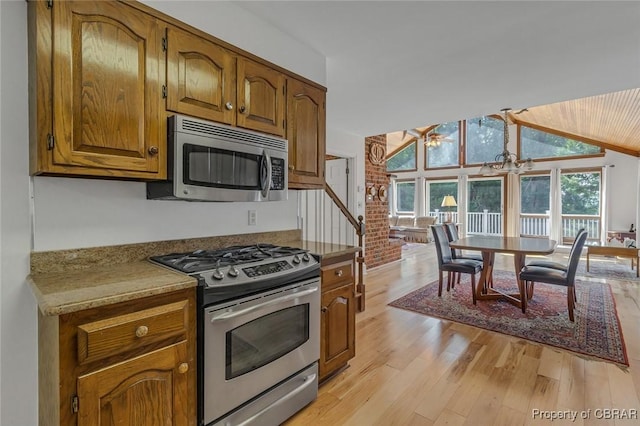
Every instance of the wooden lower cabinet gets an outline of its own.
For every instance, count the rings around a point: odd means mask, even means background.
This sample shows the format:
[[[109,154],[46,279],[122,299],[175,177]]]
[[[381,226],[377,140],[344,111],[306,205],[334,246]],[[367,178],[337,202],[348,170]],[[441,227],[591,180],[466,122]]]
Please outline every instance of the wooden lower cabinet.
[[[182,361],[186,359],[187,351],[187,344],[182,342],[79,377],[77,381],[77,387],[78,407],[78,425],[84,426],[99,425],[125,425],[150,426],[189,425],[187,372],[190,364]]]
[[[188,426],[196,424],[195,288],[56,316],[39,316],[39,426],[57,425]]]
[[[321,298],[321,350],[319,366],[319,378],[321,382],[347,365],[348,361],[355,356],[355,315],[356,311],[355,300],[354,275],[355,266],[354,255],[350,254],[322,261],[321,284],[322,289]]]

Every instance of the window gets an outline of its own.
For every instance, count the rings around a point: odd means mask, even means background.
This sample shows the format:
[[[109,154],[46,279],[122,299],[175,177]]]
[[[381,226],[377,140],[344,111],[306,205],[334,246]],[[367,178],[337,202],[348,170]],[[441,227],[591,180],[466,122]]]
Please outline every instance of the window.
[[[417,156],[416,151],[417,143],[414,141],[398,151],[388,158],[386,162],[386,167],[387,171],[413,171],[417,170]]]
[[[427,169],[434,168],[455,167],[459,166],[459,152],[460,130],[460,124],[458,121],[440,124],[426,134],[437,133],[441,136],[441,145],[428,147],[425,151],[426,159],[425,163]]]
[[[466,151],[465,164],[481,164],[485,162],[490,163],[495,162],[495,157],[504,150],[504,121],[490,116],[484,116],[466,120],[466,142],[465,147]]]
[[[566,157],[600,155],[603,150],[599,147],[568,138],[523,126],[519,126],[520,146],[520,158],[543,159],[549,159],[557,157]]]
[[[551,188],[550,175],[536,175],[534,176],[520,176],[520,234],[523,236],[550,236],[550,200]]]
[[[396,205],[396,213],[414,213],[415,181],[396,181],[395,185]]]
[[[442,207],[442,203],[445,196],[452,195],[457,202],[458,194],[458,182],[454,180],[448,181],[441,180],[443,181],[426,181],[427,191],[424,193],[428,194],[426,210],[428,215],[438,217],[438,222],[443,223],[448,219],[454,222],[459,222],[457,212],[457,207]]]
[[[588,232],[588,240],[599,240],[600,236],[601,208],[600,209],[601,197],[601,173],[598,171],[591,171],[579,172],[563,171],[561,175],[562,219],[563,243],[571,243],[580,228],[585,228]]]
[[[468,184],[467,233],[472,234],[487,234],[502,235],[503,217],[502,212],[502,208],[504,192],[504,182],[503,178],[483,178],[469,180]]]

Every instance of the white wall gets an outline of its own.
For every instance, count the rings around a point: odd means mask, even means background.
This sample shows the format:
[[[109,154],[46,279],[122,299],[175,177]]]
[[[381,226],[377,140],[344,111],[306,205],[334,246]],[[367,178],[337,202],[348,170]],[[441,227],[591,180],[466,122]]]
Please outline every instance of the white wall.
[[[0,130],[0,186],[1,190],[0,227],[1,277],[0,286],[0,370],[1,380],[0,425],[37,425],[37,307],[25,279],[29,272],[30,250],[48,250],[108,245],[170,239],[257,232],[297,228],[297,191],[290,191],[288,201],[269,203],[196,203],[146,200],[144,183],[132,182],[28,176],[27,32],[26,27],[27,3],[22,0],[1,0],[0,5],[0,63],[0,122],[5,124]],[[324,58],[235,5],[227,2],[192,2],[165,1],[147,3],[259,56],[322,84],[326,81],[326,70]],[[255,209],[258,214],[257,226],[248,226],[248,209]],[[29,193],[30,179],[33,183],[33,209]]]
[[[27,47],[26,18],[26,1],[0,1],[0,56],[1,60],[0,93],[0,120],[4,124],[0,130],[0,141],[1,249],[1,296],[0,305],[1,385],[2,405],[0,425],[37,425],[37,307],[25,279],[29,271],[30,229],[28,162]]]

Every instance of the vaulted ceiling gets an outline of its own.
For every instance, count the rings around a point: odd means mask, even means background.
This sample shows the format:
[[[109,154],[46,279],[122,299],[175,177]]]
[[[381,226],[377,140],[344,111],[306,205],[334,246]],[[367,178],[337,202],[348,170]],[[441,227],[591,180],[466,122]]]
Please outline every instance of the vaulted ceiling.
[[[640,88],[633,89],[545,105],[529,107],[515,114],[510,114],[510,122],[523,125],[544,131],[550,131],[570,138],[574,138],[615,151],[635,156],[640,158]],[[411,141],[416,139],[415,135],[402,131],[387,133],[387,153],[391,154]],[[430,127],[417,127],[416,131],[423,135],[429,131]]]

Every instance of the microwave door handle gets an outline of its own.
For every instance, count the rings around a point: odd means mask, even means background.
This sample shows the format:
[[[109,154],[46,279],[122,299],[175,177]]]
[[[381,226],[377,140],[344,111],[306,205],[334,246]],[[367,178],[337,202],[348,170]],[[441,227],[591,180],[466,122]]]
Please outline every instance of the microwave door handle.
[[[266,176],[264,176],[262,172],[260,176],[262,181],[261,182],[261,193],[264,199],[268,199],[269,193],[272,177],[272,168],[271,159],[267,151],[263,150],[262,164],[261,169],[266,171]]]

